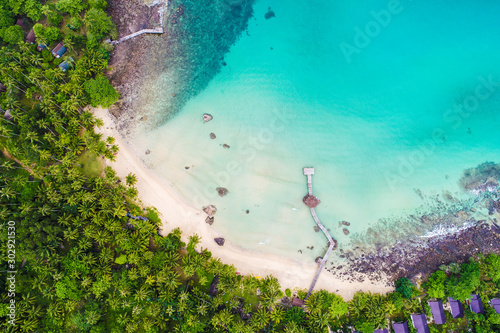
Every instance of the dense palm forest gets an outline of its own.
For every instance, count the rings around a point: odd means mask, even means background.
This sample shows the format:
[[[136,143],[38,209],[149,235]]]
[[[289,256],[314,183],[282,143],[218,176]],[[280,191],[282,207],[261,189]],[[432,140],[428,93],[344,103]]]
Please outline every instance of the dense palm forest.
[[[495,255],[473,258],[467,263],[444,266],[422,285],[414,285],[407,279],[398,280],[396,292],[385,295],[358,292],[351,301],[345,302],[340,296],[323,291],[314,292],[303,306],[291,306],[292,297],[304,298],[306,290],[282,290],[274,277],[241,276],[233,266],[225,265],[205,249],[198,248],[199,237],[191,235],[187,244],[181,242],[181,231],[177,230],[164,237],[159,234],[160,219],[154,208],[143,207],[137,199],[134,174],[120,180],[111,168],[105,166],[105,159],[113,159],[117,150],[112,138],[104,140],[93,129],[101,123],[88,106],[109,106],[119,97],[105,76],[111,49],[103,40],[116,31],[105,11],[107,4],[105,0],[0,0],[0,214],[1,246],[0,315],[1,332],[324,332],[352,327],[364,332],[387,326],[391,320],[408,320],[410,313],[430,312],[426,300],[430,298],[444,299],[448,295],[464,301],[473,292],[480,293],[485,304],[485,315],[477,315],[467,310],[465,318],[450,320],[444,325],[430,325],[433,332],[449,330],[457,332],[472,328],[479,332],[500,331],[500,318],[486,302],[498,294],[500,283],[500,258]],[[50,51],[61,41],[68,50],[62,58],[55,58]],[[37,37],[34,44],[26,43],[25,38],[32,28]],[[68,65],[67,71],[58,67],[64,62]]]

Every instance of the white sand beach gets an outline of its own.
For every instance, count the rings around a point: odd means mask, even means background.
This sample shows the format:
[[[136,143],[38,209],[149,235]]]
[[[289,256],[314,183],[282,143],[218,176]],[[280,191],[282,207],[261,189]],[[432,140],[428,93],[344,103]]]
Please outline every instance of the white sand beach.
[[[162,231],[164,235],[178,227],[183,231],[183,240],[187,241],[189,235],[196,234],[201,237],[200,247],[206,248],[216,257],[220,258],[224,264],[233,264],[241,274],[246,275],[250,274],[262,277],[270,274],[278,278],[283,289],[291,288],[307,289],[313,278],[318,266],[313,261],[309,264],[303,264],[287,258],[260,252],[245,250],[237,245],[226,241],[224,246],[219,246],[214,242],[214,238],[224,236],[217,233],[209,224],[205,223],[206,214],[198,207],[192,207],[168,185],[143,165],[141,161],[127,144],[116,128],[113,117],[107,109],[95,109],[94,114],[103,120],[105,124],[96,131],[102,133],[104,137],[110,136],[114,137],[120,149],[115,162],[107,162],[110,166],[114,168],[120,178],[124,178],[130,173],[136,174],[138,180],[136,185],[140,198],[145,205],[156,207],[160,213],[163,222]],[[383,283],[366,281],[362,282],[348,282],[335,278],[325,270],[320,277],[316,286],[315,290],[324,289],[339,294],[347,300],[351,298],[356,291],[367,291],[385,293],[393,290]]]

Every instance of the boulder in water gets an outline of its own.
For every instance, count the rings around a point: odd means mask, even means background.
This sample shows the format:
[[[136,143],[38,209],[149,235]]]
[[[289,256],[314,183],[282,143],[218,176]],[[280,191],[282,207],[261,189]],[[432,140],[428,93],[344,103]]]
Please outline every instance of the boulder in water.
[[[269,6],[268,11],[265,15],[265,18],[266,20],[271,18],[275,17],[275,13],[272,11],[270,7]]]
[[[217,210],[215,206],[214,205],[211,205],[203,207],[203,210],[207,215],[212,216],[216,213]]]
[[[224,197],[226,194],[227,196],[228,190],[225,188],[221,187],[217,187],[216,189],[219,195],[219,196]]]
[[[206,122],[208,122],[212,120],[213,118],[213,116],[207,113],[206,112],[203,116],[203,120]]]
[[[349,231],[347,228],[343,228],[343,232],[345,235],[349,235],[350,232]]]
[[[211,139],[215,139],[216,137],[217,136],[213,133],[210,133],[210,137]]]

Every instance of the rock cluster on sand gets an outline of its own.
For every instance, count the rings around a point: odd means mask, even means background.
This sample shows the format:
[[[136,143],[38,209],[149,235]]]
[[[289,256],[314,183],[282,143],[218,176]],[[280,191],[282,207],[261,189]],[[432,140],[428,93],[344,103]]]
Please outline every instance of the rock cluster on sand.
[[[217,238],[214,238],[214,241],[218,244],[216,245],[223,246],[225,242],[225,239],[221,237]]]
[[[216,190],[218,192],[219,196],[224,197],[229,191],[225,188],[221,187],[217,187]]]
[[[207,215],[212,216],[216,213],[217,209],[214,205],[211,205],[203,207],[203,210]]]
[[[480,220],[477,225],[456,233],[434,238],[424,238],[402,241],[391,247],[380,248],[375,251],[368,251],[361,255],[348,251],[344,253],[349,265],[341,271],[330,271],[337,276],[343,275],[362,280],[367,278],[373,281],[380,281],[387,278],[394,281],[401,277],[412,277],[421,274],[426,275],[433,272],[444,263],[461,263],[465,261],[471,256],[478,253],[487,254],[498,251],[500,247],[500,228]]]

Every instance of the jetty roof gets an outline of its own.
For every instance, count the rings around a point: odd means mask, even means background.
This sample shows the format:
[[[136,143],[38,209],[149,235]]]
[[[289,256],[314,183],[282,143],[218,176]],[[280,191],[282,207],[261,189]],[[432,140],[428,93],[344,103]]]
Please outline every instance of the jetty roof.
[[[407,333],[411,332],[409,330],[408,324],[405,320],[405,322],[394,323],[393,326],[394,332],[397,333]]]
[[[453,318],[461,318],[464,316],[463,307],[462,303],[458,300],[454,300],[453,298],[449,297],[448,300],[450,306],[451,312]]]
[[[470,310],[475,313],[477,314],[482,313],[484,312],[483,305],[480,296],[476,294],[472,294],[471,297],[469,305],[470,305]]]
[[[307,168],[303,168],[304,175],[314,174],[314,168],[310,167],[305,167]]]
[[[411,316],[413,324],[413,325],[417,331],[417,333],[430,333],[425,314],[412,314]]]
[[[434,323],[437,324],[444,324],[446,321],[443,305],[442,301],[440,300],[436,300],[438,301],[429,301],[428,303],[431,309],[432,314],[434,318]]]

